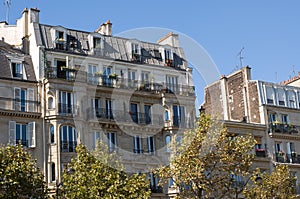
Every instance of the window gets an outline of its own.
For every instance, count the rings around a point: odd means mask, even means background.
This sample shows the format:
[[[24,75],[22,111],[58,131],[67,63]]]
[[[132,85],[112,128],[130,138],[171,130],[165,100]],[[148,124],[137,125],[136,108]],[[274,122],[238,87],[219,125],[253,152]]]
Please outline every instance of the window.
[[[275,113],[270,113],[269,116],[269,122],[272,123],[276,123],[277,121],[277,114]]]
[[[292,108],[296,108],[296,97],[295,92],[291,91],[288,92],[289,107]]]
[[[48,100],[48,109],[53,109],[54,107],[54,101],[53,97],[49,97]]]
[[[169,121],[169,111],[167,110],[165,110],[165,121]]]
[[[15,121],[10,121],[9,124],[9,142],[12,146],[13,145],[21,143],[24,146],[31,147],[35,147],[35,122],[31,122],[27,124],[16,123]]]
[[[171,50],[170,49],[166,49],[164,50],[165,56],[165,62],[167,65],[168,66],[173,66],[173,54]]]
[[[139,153],[143,153],[143,151],[142,138],[139,136],[135,136],[133,137],[134,145],[134,153],[141,154]]]
[[[74,114],[75,111],[74,106],[74,98],[73,93],[70,92],[60,91],[59,96],[59,113],[62,114]]]
[[[102,48],[102,44],[100,43],[102,43],[101,38],[95,37],[93,37],[93,48],[101,49]]]
[[[261,138],[262,137],[254,137],[255,141],[256,141],[255,148],[256,150],[263,149]]]
[[[128,87],[131,88],[136,88],[137,86],[136,75],[136,71],[132,70],[128,70]]]
[[[166,152],[170,152],[170,147],[171,139],[170,135],[166,135],[165,140],[166,148]]]
[[[151,105],[144,105],[144,109],[145,119],[144,117],[145,121],[145,124],[151,124]]]
[[[178,88],[178,77],[174,76],[166,76],[166,86],[168,90],[168,92],[175,93],[177,93],[179,89]]]
[[[278,94],[277,92],[278,96],[278,104],[281,106],[285,106],[286,97],[285,92],[283,89],[278,89]]]
[[[271,87],[266,87],[266,94],[267,100],[267,104],[274,104],[274,89]]]
[[[139,44],[135,43],[133,43],[131,44],[132,52],[131,50],[132,54],[132,60],[135,61],[140,61],[141,57],[141,53],[139,52],[141,52]]]
[[[99,98],[96,98],[92,99],[92,107],[94,116],[99,117],[97,118],[102,118],[103,114],[104,115],[101,109],[101,99]]]
[[[139,122],[138,113],[138,104],[134,103],[131,103],[130,106],[130,114],[133,122],[137,123]]]
[[[63,50],[65,49],[65,43],[66,45],[65,38],[65,33],[62,31],[56,31],[55,33],[56,37],[55,42],[56,46],[55,44],[56,49]]]
[[[51,162],[53,163],[50,163],[51,167],[51,174],[50,177],[51,175],[50,180],[52,182],[56,181],[56,179],[55,175],[56,177],[55,172],[55,163]]]
[[[147,139],[147,143],[148,153],[154,154],[155,150],[155,136],[148,136]]]
[[[113,103],[111,99],[106,99],[106,118],[109,119],[113,119]]]
[[[103,70],[103,85],[108,86],[112,86],[112,79],[108,77],[112,74],[112,68],[110,67],[104,67]]]
[[[75,149],[77,145],[77,134],[75,130],[76,129],[71,126],[62,126],[60,127],[61,141],[61,151],[64,152],[75,152]]]
[[[185,108],[182,106],[177,105],[173,105],[173,124],[175,127],[179,127],[180,126],[185,125]]]
[[[142,83],[149,83],[149,75],[150,77],[149,72],[142,72],[141,75],[141,79]]]
[[[100,74],[100,70],[98,66],[93,65],[89,65],[88,68],[88,81],[94,84],[99,84],[99,77],[101,76]]]
[[[283,147],[281,142],[275,142],[275,151],[276,153],[283,152]]]
[[[283,124],[288,124],[289,122],[288,115],[283,115],[285,114],[281,115],[281,120]]]
[[[159,180],[158,178],[155,174],[151,173],[149,174],[150,182],[150,187],[152,192],[157,193],[161,191],[159,191],[160,187],[158,186]]]
[[[13,77],[20,78],[24,77],[23,76],[23,65],[22,63],[18,63],[12,62],[11,65],[12,73]]]
[[[112,152],[116,150],[117,148],[117,137],[116,133],[115,133],[109,132],[111,133],[107,133],[108,148],[109,152]]]
[[[50,135],[50,142],[51,144],[55,143],[55,138],[54,125],[50,125],[49,129]]]
[[[102,132],[96,131],[95,130],[92,134],[92,146],[94,149],[97,145],[98,141],[102,140]]]

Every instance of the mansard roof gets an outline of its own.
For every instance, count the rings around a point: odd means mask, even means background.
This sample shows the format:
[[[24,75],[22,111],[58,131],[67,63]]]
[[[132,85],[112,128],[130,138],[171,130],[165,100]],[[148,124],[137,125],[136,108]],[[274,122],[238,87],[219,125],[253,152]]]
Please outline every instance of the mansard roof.
[[[128,48],[128,43],[137,41],[139,40],[119,37],[108,35],[103,35],[99,33],[82,31],[64,28],[67,36],[66,46],[65,53],[72,53],[91,56],[100,57],[102,58],[127,62],[132,62],[131,52]],[[141,60],[140,64],[144,64],[166,66],[166,64],[163,60],[161,52],[162,52],[164,48],[171,48],[173,53],[173,62],[172,64],[174,68],[179,69],[185,70],[188,66],[187,62],[185,59],[184,50],[180,47],[176,47],[147,42],[139,41],[141,52]],[[46,50],[62,51],[55,49],[55,40],[51,34],[51,30],[58,28],[60,29],[64,27],[58,26],[53,26],[35,23],[34,22],[34,26],[37,44],[39,46],[44,46]],[[99,35],[104,42],[103,47],[103,52],[99,55],[94,54],[90,53],[92,49],[93,44],[91,44],[90,37],[95,35]],[[70,47],[70,40],[75,41],[77,46],[75,49]]]
[[[0,70],[1,70],[0,74],[0,78],[4,78],[11,79],[13,78],[12,74],[11,61],[14,60],[20,60],[23,64],[25,72],[26,78],[27,79],[21,79],[23,80],[36,81],[33,64],[31,58],[31,56],[29,55],[24,54],[21,50],[14,47],[3,41],[0,41]]]

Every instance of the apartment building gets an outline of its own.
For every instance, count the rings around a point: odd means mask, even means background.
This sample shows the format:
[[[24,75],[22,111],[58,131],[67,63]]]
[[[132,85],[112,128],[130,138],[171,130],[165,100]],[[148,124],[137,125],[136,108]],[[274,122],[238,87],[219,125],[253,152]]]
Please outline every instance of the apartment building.
[[[44,136],[42,133],[42,129],[44,128],[41,115],[41,111],[39,91],[39,84],[34,73],[32,61],[30,56],[25,54],[20,50],[0,40],[0,66],[1,70],[0,77],[0,113],[1,117],[0,124],[1,131],[0,142],[2,144],[16,144],[20,143],[24,146],[28,147],[28,151],[37,159],[37,165],[43,169],[44,148],[43,143]]]
[[[16,25],[9,25],[5,23],[0,23],[0,33],[6,42],[19,47],[27,54],[31,55],[35,75],[40,83],[38,95],[41,101],[40,112],[43,123],[45,140],[38,144],[45,148],[44,164],[47,181],[50,187],[54,187],[56,182],[60,180],[63,169],[75,154],[75,149],[78,143],[83,143],[91,149],[95,146],[96,142],[100,139],[108,145],[110,151],[116,151],[122,158],[126,171],[131,173],[144,172],[149,172],[149,169],[168,163],[170,152],[166,146],[175,135],[183,133],[186,129],[193,128],[195,116],[195,96],[192,75],[192,69],[188,66],[183,49],[179,46],[178,35],[171,33],[167,34],[156,43],[152,43],[133,39],[117,37],[112,35],[112,23],[108,20],[93,32],[69,29],[61,26],[52,26],[39,23],[39,9],[25,9]],[[153,174],[149,173],[153,198],[166,198],[168,191],[168,186],[162,188],[158,186],[158,180]]]
[[[266,170],[272,170],[276,164],[287,164],[291,170],[291,174],[297,177],[297,193],[299,193],[300,165],[300,157],[297,152],[300,151],[300,136],[299,131],[300,119],[300,106],[299,102],[300,98],[299,78],[294,78],[281,84],[267,82],[251,79],[251,72],[249,67],[245,67],[227,76],[222,76],[220,80],[205,88],[205,101],[202,108],[207,113],[219,116],[224,122],[231,132],[238,134],[245,133],[249,133],[253,135],[257,142],[255,148],[256,158],[253,166]],[[234,122],[236,128],[232,128]]]

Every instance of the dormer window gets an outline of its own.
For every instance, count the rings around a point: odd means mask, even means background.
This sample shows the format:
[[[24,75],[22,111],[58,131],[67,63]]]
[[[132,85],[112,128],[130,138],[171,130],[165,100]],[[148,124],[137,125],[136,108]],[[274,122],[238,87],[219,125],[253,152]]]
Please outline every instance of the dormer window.
[[[132,43],[131,45],[132,59],[134,61],[140,61],[141,57],[141,52],[140,45],[136,43]]]
[[[102,48],[101,42],[101,38],[95,37],[93,37],[93,48],[100,49]]]
[[[23,65],[22,63],[18,63],[12,62],[11,64],[12,74],[14,78],[22,78],[23,76]]]
[[[166,49],[164,50],[165,56],[165,62],[167,66],[173,66],[173,53],[171,49]]]
[[[55,35],[55,48],[61,50],[65,50],[66,42],[66,36],[64,31],[60,31],[56,30]]]

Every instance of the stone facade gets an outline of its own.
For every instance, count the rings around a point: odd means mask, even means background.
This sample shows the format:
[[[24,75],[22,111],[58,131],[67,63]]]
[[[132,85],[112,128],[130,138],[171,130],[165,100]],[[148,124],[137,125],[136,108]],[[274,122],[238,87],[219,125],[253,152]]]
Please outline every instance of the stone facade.
[[[70,29],[60,26],[52,26],[39,23],[39,9],[25,9],[22,16],[15,25],[0,24],[0,33],[5,41],[13,45],[21,47],[24,52],[32,56],[33,74],[38,81],[36,94],[40,99],[39,119],[41,123],[36,126],[43,138],[37,137],[38,157],[43,165],[45,176],[50,188],[54,188],[56,183],[60,181],[61,175],[63,170],[75,155],[75,148],[80,143],[87,145],[90,149],[94,148],[96,143],[99,139],[106,143],[111,151],[115,151],[121,156],[127,172],[133,173],[142,172],[149,173],[150,180],[154,198],[167,198],[168,185],[162,188],[157,185],[157,178],[148,172],[152,168],[167,164],[170,154],[166,144],[177,134],[181,134],[187,129],[194,128],[195,110],[195,96],[191,70],[185,60],[183,49],[178,44],[178,35],[171,33],[165,36],[157,43],[151,43],[133,39],[116,37],[112,36],[112,23],[108,21],[104,23],[94,32],[89,32]]]

